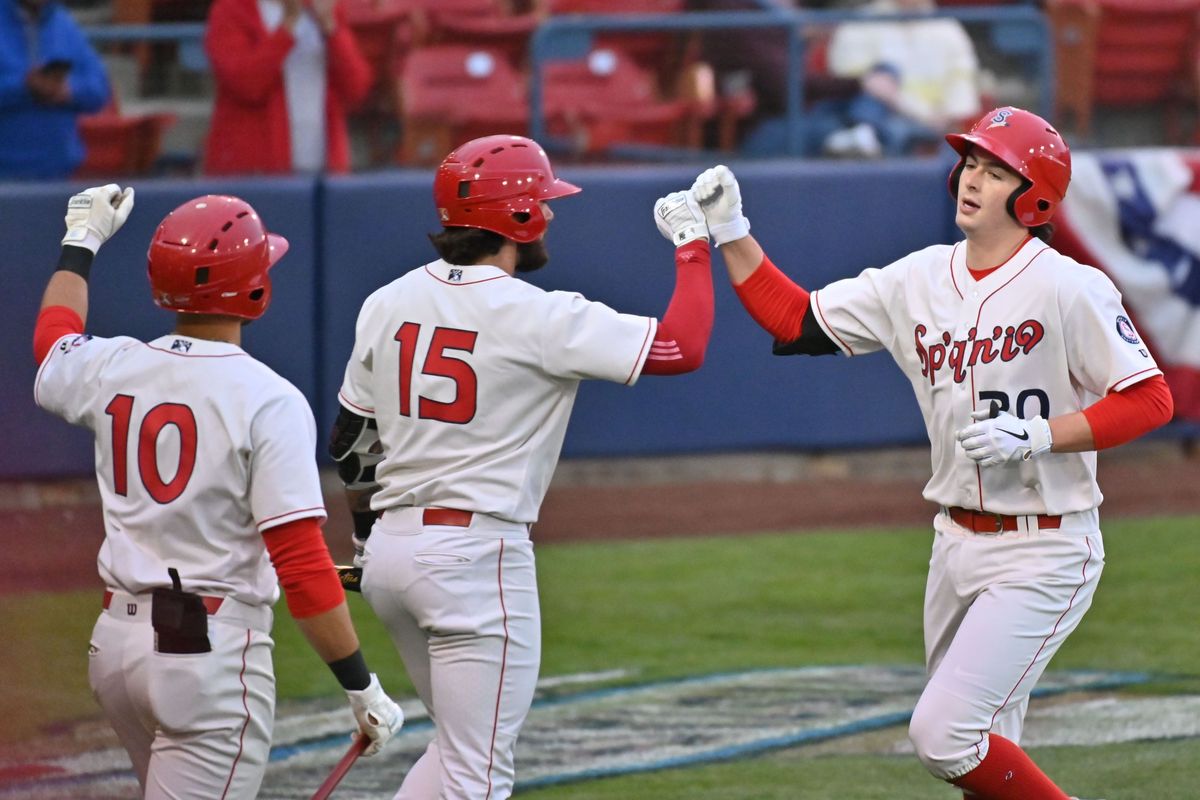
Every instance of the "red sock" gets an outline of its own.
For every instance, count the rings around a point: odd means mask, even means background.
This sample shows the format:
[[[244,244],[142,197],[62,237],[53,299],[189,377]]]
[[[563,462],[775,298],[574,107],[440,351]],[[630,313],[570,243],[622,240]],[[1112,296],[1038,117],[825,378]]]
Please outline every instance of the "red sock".
[[[968,792],[967,796],[985,800],[1069,800],[1071,799],[1046,776],[1017,744],[996,734],[989,734],[989,748],[986,757],[976,768],[951,782]]]

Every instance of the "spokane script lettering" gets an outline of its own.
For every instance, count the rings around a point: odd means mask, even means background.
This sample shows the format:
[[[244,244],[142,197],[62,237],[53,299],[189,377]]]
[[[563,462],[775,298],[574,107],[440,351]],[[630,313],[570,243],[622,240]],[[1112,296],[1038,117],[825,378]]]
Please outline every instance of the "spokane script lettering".
[[[1011,361],[1019,355],[1029,353],[1044,337],[1044,327],[1040,322],[1031,319],[1014,326],[994,326],[990,337],[980,337],[977,328],[973,327],[968,331],[966,339],[954,340],[949,332],[942,332],[940,339],[926,346],[921,339],[929,331],[924,324],[916,324],[914,331],[915,348],[922,368],[922,376],[928,377],[931,385],[935,385],[937,372],[946,366],[952,371],[954,383],[962,383],[966,377],[966,369],[980,363],[989,364],[998,358],[1005,363]]]

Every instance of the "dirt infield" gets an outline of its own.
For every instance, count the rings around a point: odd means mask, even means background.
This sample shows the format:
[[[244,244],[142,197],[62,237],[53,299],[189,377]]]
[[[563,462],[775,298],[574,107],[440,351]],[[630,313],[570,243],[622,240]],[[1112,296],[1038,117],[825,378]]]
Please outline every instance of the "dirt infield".
[[[801,530],[928,525],[934,510],[919,494],[929,472],[927,450],[913,449],[828,455],[746,454],[628,460],[563,461],[533,531],[538,543],[668,536],[732,535],[773,530]],[[94,560],[104,532],[94,479],[64,481],[0,484],[0,544],[7,564],[0,593],[102,588]],[[1200,458],[1187,456],[1177,442],[1158,442],[1131,446],[1101,455],[1100,482],[1106,497],[1102,517],[1200,513]],[[350,521],[339,498],[335,475],[325,475],[330,518],[324,529],[336,561],[348,559]]]

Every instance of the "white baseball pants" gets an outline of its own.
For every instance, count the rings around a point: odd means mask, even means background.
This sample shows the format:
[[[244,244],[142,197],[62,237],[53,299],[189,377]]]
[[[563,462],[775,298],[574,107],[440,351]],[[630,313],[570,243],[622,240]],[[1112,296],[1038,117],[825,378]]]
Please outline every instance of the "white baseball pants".
[[[395,800],[505,800],[513,792],[515,742],[532,702],[540,663],[540,619],[533,548],[526,526],[476,514],[468,527],[423,524],[420,507],[387,511],[373,529],[364,553],[363,595],[390,633],[420,697],[435,723],[435,734],[425,753],[408,773]]]
[[[257,796],[267,764],[274,719],[275,689],[271,652],[272,610],[266,606],[249,606],[226,597],[215,614],[208,616],[208,635],[213,651],[201,654],[163,654],[155,652],[150,594],[136,595],[114,592],[108,608],[99,616],[90,641],[89,680],[92,691],[129,755],[146,799],[150,800],[248,800]]]
[[[1080,622],[1091,603],[1105,562],[1103,545],[1095,511],[1063,516],[1063,529],[982,534],[957,526],[942,514],[938,520],[925,593],[924,629],[929,679],[913,713],[909,733],[918,756],[933,775],[949,781],[974,769],[986,755],[989,731],[1019,743],[1030,694],[1054,654]]]

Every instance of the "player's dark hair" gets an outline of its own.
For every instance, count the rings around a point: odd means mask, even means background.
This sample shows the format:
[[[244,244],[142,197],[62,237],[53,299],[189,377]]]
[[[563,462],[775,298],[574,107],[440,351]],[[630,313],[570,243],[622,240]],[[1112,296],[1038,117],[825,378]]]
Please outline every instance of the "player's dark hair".
[[[1029,229],[1030,234],[1047,244],[1051,243],[1055,230],[1055,226],[1048,222],[1041,225],[1035,226]]]
[[[497,254],[507,240],[504,236],[494,232],[480,229],[454,226],[446,228],[435,234],[429,234],[429,238],[440,258],[453,265],[466,266],[477,264],[491,256]]]

